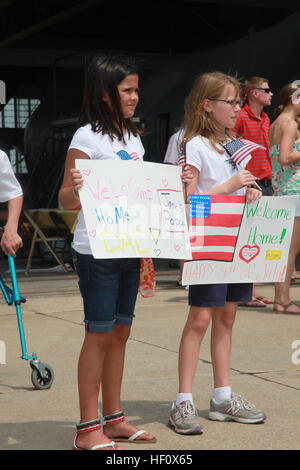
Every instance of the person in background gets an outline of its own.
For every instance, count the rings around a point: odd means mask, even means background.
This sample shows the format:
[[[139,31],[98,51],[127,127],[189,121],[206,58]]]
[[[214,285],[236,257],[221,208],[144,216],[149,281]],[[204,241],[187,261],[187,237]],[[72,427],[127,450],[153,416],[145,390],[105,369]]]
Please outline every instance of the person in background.
[[[295,263],[291,277],[291,282],[293,282],[293,283],[300,279],[300,275],[298,273],[296,268],[296,264]],[[300,116],[296,116],[296,123],[297,121],[299,132],[300,130]]]
[[[272,160],[273,168],[273,185],[275,195],[284,196],[300,196],[300,135],[297,118],[300,114],[300,86],[289,83],[283,87],[280,93],[280,99],[281,105],[277,108],[276,113],[277,117],[270,127],[270,156]],[[300,314],[300,306],[290,300],[290,285],[292,273],[295,267],[295,259],[300,250],[300,197],[295,212],[293,231],[290,247],[286,273],[285,281],[280,283],[275,283],[274,311],[279,314]]]
[[[170,138],[169,140],[167,149],[164,160],[164,163],[168,164],[177,165],[179,164],[179,157],[181,150],[181,146],[183,138],[183,134],[181,130],[177,130]],[[184,260],[179,260],[180,277],[177,281],[177,286],[182,286],[182,274],[183,270]]]
[[[269,154],[269,136],[270,120],[267,114],[263,110],[265,106],[270,106],[273,94],[270,88],[268,79],[261,77],[251,77],[245,81],[244,88],[245,92],[243,101],[244,105],[239,114],[234,129],[233,129],[237,136],[254,142],[264,147],[256,150],[251,153],[252,158],[246,167],[252,174],[258,178],[257,183],[261,187],[263,196],[272,196],[273,192],[272,183],[272,163]],[[253,287],[253,294],[252,301],[240,303],[241,305],[251,307],[264,307],[268,304],[273,304],[272,300],[266,297],[261,295]]]
[[[16,256],[17,250],[23,246],[22,240],[18,233],[18,225],[23,203],[23,194],[22,189],[13,172],[10,162],[6,153],[0,150],[0,202],[8,202],[8,215],[1,241],[1,248],[6,255],[10,254],[14,257]]]

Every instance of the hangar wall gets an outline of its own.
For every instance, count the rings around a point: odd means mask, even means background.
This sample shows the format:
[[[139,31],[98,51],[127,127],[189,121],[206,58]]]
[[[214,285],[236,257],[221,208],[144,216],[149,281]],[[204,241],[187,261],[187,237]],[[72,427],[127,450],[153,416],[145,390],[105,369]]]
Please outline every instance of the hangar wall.
[[[256,33],[250,34],[235,42],[193,54],[167,55],[145,53],[137,56],[144,71],[141,82],[140,104],[137,109],[137,116],[145,126],[148,134],[143,140],[146,151],[146,159],[150,161],[162,162],[168,139],[173,132],[181,123],[183,112],[184,100],[189,91],[196,76],[202,72],[216,70],[238,75],[242,80],[253,75],[258,75],[268,77],[274,93],[273,106],[266,110],[272,120],[272,110],[278,102],[277,92],[286,83],[300,78],[299,48],[299,39],[300,9],[276,25]],[[25,194],[25,207],[54,207],[57,203],[57,194],[62,178],[67,146],[76,127],[76,117],[80,108],[87,58],[85,54],[73,55],[68,59],[55,63],[53,67],[36,74],[35,79],[30,83],[24,83],[21,76],[17,76],[11,94],[19,97],[25,91],[41,99],[41,104],[30,119],[24,131],[23,149],[28,169],[28,175],[20,175]],[[0,128],[0,141],[3,148],[20,145],[20,135],[15,143],[12,136],[7,137],[4,130]]]

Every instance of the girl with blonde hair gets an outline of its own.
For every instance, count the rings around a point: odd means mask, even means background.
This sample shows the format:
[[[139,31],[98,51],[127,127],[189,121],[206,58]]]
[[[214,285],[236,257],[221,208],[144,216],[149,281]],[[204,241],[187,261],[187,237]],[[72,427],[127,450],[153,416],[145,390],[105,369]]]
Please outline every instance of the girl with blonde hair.
[[[230,386],[230,364],[232,333],[238,302],[252,300],[252,284],[244,283],[240,284],[195,285],[189,286],[189,300],[190,310],[181,340],[179,354],[179,392],[171,410],[169,424],[179,434],[202,434],[202,429],[192,397],[192,385],[198,362],[201,344],[211,319],[212,320],[211,339],[211,351],[214,381],[214,390],[210,405],[209,419],[221,421],[233,420],[245,423],[263,422],[265,415],[242,397],[233,395]],[[188,195],[200,193],[215,195],[245,195],[248,202],[256,201],[261,195],[260,191],[251,187],[255,184],[256,178],[248,171],[234,165],[222,146],[234,138],[232,131],[241,107],[241,88],[237,79],[219,72],[201,74],[196,80],[186,101],[184,122],[182,126],[186,142],[187,163],[192,171],[193,177],[187,188]]]

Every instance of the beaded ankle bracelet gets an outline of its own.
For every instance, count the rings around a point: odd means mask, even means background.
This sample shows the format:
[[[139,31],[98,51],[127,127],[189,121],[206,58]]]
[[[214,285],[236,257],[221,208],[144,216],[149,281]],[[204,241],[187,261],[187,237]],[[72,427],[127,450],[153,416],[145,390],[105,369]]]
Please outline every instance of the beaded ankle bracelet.
[[[114,414],[104,416],[104,424],[107,425],[114,424],[125,421],[125,417],[122,411],[119,412]]]
[[[77,434],[80,434],[93,431],[100,430],[101,430],[101,428],[100,419],[96,419],[88,422],[80,423],[78,423],[76,424]]]

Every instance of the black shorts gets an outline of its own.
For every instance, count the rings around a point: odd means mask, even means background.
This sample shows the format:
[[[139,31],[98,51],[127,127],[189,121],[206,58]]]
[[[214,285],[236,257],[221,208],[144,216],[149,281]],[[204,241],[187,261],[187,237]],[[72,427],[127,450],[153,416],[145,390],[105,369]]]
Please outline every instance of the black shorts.
[[[224,306],[226,302],[247,302],[252,300],[253,287],[253,283],[238,283],[234,284],[217,284],[189,285],[189,306],[210,307]]]

